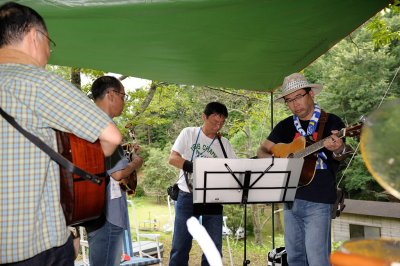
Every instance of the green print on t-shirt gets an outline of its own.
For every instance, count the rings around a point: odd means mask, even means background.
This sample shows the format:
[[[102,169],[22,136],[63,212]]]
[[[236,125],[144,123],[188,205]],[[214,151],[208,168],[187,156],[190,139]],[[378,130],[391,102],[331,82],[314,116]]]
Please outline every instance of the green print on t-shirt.
[[[216,154],[209,145],[204,144],[202,147],[202,151],[200,153],[200,145],[198,142],[197,144],[193,144],[191,148],[192,151],[195,151],[195,157],[217,158],[217,156]],[[205,156],[205,153],[209,154],[207,155],[209,156]]]

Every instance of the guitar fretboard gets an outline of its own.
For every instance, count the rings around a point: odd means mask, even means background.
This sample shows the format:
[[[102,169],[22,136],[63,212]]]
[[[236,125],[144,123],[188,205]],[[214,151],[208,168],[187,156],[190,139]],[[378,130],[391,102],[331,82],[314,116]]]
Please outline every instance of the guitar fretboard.
[[[293,158],[303,158],[323,148],[324,146],[324,141],[329,138],[330,138],[330,136],[308,146],[304,149],[293,154]],[[340,138],[344,137],[345,133],[345,129],[343,129],[338,132],[337,136]]]

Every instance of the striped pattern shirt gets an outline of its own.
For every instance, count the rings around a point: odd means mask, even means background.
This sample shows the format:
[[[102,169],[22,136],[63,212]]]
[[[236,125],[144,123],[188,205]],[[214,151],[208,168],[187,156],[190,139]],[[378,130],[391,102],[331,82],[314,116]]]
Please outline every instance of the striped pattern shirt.
[[[32,257],[46,250],[65,244],[69,235],[60,203],[60,176],[58,164],[51,160],[48,155],[43,152],[10,125],[7,121],[0,117],[0,264],[21,261]],[[78,89],[71,84],[55,74],[29,64],[1,63],[0,68],[0,106],[21,125],[24,129],[37,136],[56,151],[57,147],[54,129],[72,133],[91,142],[95,141],[103,130],[112,120]]]

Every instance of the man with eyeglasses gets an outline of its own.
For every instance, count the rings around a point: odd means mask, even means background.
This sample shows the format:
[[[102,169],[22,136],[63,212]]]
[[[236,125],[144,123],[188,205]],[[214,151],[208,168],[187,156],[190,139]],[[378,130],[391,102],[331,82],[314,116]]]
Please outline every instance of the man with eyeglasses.
[[[221,204],[206,204],[203,209],[201,204],[193,204],[192,186],[190,176],[193,171],[193,161],[200,157],[207,158],[236,158],[235,152],[227,139],[218,135],[219,130],[223,127],[225,120],[228,116],[228,111],[224,104],[217,102],[210,102],[206,106],[202,115],[203,124],[199,127],[188,127],[183,129],[175,141],[170,154],[169,163],[180,170],[178,183],[179,191],[177,201],[175,205],[175,214],[174,231],[169,265],[173,266],[177,265],[182,266],[188,265],[189,255],[192,245],[192,237],[187,228],[186,222],[190,217],[194,216],[198,217],[202,214],[202,224],[205,228],[222,256],[222,225],[223,221]],[[201,265],[209,265],[206,258],[203,253]],[[225,149],[226,157],[224,154],[223,147]]]
[[[57,151],[57,143],[55,129],[71,133],[92,143],[99,139],[105,155],[110,155],[121,142],[122,136],[112,120],[79,90],[71,84],[55,74],[44,70],[50,55],[50,41],[44,20],[37,12],[30,8],[10,1],[0,6],[0,108],[14,119],[20,126],[43,141]],[[25,265],[74,265],[75,257],[72,236],[67,227],[60,201],[60,170],[58,164],[15,129],[4,119],[0,117],[0,192],[0,264]]]
[[[285,103],[293,114],[277,124],[266,140],[262,142],[257,152],[258,158],[272,157],[274,145],[278,143],[290,143],[295,139],[302,136],[315,140],[328,137],[323,143],[325,147],[316,153],[316,169],[312,181],[306,185],[298,187],[294,202],[285,204],[284,209],[284,233],[288,264],[292,266],[315,266],[330,265],[329,258],[331,246],[330,232],[331,222],[331,208],[336,199],[336,174],[340,161],[344,159],[348,149],[342,139],[336,135],[337,131],[345,127],[341,119],[337,115],[325,113],[314,100],[315,96],[322,90],[322,85],[309,83],[301,73],[295,73],[286,77],[281,88],[282,92],[275,101]],[[326,121],[323,128],[322,136],[318,136],[322,121]]]
[[[143,159],[139,156],[134,156],[131,162],[126,156],[122,147],[123,146],[119,146],[112,155],[106,158],[106,168],[108,177],[109,177],[106,192],[106,208],[103,219],[87,224],[86,229],[88,234],[89,252],[89,261],[90,265],[105,265],[107,266],[120,265],[122,251],[123,235],[125,229],[128,229],[128,217],[127,209],[126,192],[121,189],[119,183],[121,180],[129,177],[133,171],[137,170],[143,165]],[[126,97],[123,84],[117,78],[110,76],[102,76],[95,80],[91,88],[92,97],[96,105],[102,110],[111,118],[120,116],[123,110]],[[136,154],[139,150],[139,145],[134,147]]]

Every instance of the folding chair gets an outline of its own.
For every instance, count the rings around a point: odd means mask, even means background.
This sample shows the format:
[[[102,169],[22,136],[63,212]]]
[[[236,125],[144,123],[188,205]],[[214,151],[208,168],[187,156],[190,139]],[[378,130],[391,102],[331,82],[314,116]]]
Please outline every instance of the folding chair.
[[[131,232],[130,230],[125,230],[123,248],[123,253],[128,255],[131,260],[122,262],[121,265],[149,265],[158,264],[162,266],[162,258],[160,244],[159,240],[160,236],[159,234],[140,233],[138,223],[136,211],[134,204],[131,200],[126,200],[131,207],[134,222],[136,237],[136,242],[133,242],[137,248],[136,252],[133,251]],[[153,242],[156,246],[156,251],[157,257],[148,253],[144,251],[144,247],[142,240],[140,240],[144,238],[152,240],[151,242],[146,241],[147,245]],[[129,229],[130,229],[129,216],[128,218]]]

